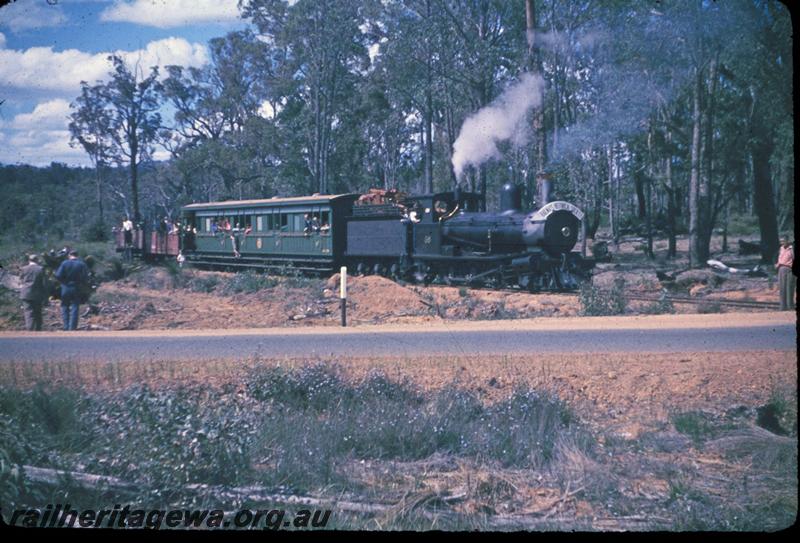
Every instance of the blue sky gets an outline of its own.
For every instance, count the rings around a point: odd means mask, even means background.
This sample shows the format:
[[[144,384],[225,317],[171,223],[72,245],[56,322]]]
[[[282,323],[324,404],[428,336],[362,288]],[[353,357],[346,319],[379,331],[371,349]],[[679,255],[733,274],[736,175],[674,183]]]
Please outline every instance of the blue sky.
[[[54,161],[75,165],[89,165],[88,159],[82,149],[70,147],[68,128],[69,103],[80,93],[80,80],[92,82],[105,78],[110,67],[106,59],[108,53],[115,52],[132,61],[141,59],[145,64],[201,66],[208,61],[207,41],[247,25],[238,17],[237,0],[48,0],[18,0],[0,8],[0,101],[5,100],[0,108],[0,164],[23,163],[45,166]]]

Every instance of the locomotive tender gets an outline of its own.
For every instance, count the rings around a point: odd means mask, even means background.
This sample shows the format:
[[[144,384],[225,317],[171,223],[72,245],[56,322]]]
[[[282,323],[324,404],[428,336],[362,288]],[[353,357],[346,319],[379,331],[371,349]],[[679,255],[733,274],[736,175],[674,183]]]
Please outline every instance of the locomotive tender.
[[[529,291],[573,289],[592,272],[594,261],[573,250],[581,232],[583,212],[571,203],[549,200],[551,185],[549,178],[539,178],[538,206],[530,211],[522,211],[520,187],[512,184],[502,186],[499,212],[480,212],[481,198],[479,194],[458,190],[405,198],[402,202],[360,205],[358,194],[324,195],[190,204],[182,208],[182,223],[187,227],[179,235],[151,233],[150,246],[140,243],[134,248],[143,256],[176,255],[178,246],[188,261],[200,266],[280,270],[291,269],[309,273],[330,273],[345,265],[358,275],[375,274],[397,279],[499,288],[516,285]],[[146,237],[137,233],[136,240]]]

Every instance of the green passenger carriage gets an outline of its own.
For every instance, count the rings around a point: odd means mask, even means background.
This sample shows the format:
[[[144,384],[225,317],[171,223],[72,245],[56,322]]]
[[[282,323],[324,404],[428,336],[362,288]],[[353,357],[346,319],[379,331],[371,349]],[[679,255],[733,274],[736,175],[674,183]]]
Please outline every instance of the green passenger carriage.
[[[330,272],[342,265],[347,233],[345,219],[359,195],[343,194],[339,195],[315,195],[306,197],[278,198],[191,204],[182,208],[183,222],[193,227],[192,239],[185,239],[183,246],[188,260],[197,264],[272,269],[291,267],[303,271]]]

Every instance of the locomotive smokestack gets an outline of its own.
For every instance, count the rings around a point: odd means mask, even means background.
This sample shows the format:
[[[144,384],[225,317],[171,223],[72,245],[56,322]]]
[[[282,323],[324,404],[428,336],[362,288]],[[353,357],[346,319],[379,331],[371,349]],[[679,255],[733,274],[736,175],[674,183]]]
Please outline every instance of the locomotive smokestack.
[[[552,177],[549,173],[543,172],[539,172],[536,177],[537,181],[537,187],[538,191],[537,204],[540,208],[550,202],[553,185]]]
[[[520,188],[518,185],[511,183],[507,183],[501,188],[500,197],[500,210],[502,213],[516,211],[520,211],[522,208],[522,196]]]

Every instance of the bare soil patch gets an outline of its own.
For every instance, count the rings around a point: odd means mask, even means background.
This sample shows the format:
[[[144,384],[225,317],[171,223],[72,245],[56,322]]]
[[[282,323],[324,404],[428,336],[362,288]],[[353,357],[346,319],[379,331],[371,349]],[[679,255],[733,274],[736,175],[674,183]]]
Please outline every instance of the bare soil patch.
[[[326,279],[263,276],[158,267],[137,266],[132,274],[122,280],[103,282],[88,304],[83,306],[80,328],[86,330],[122,330],[213,329],[324,326],[339,324],[338,274]],[[582,309],[577,294],[532,294],[521,291],[497,291],[462,287],[403,285],[378,276],[351,277],[348,282],[348,318],[351,325],[390,323],[421,324],[435,322],[578,316]],[[658,297],[664,292],[703,301],[703,305],[675,304],[670,310],[676,313],[756,311],[751,309],[722,306],[714,302],[723,299],[776,302],[778,298],[777,283],[771,266],[764,266],[767,277],[720,273],[709,268],[689,271],[685,256],[688,241],[683,237],[678,239],[679,258],[669,261],[664,258],[665,240],[656,241],[656,257],[651,261],[643,254],[641,238],[623,238],[616,246],[610,245],[613,261],[597,265],[592,282],[597,289],[610,289],[618,280],[623,280],[625,294]],[[23,329],[22,313],[14,292],[0,288],[0,330]],[[738,242],[732,239],[729,252],[721,252],[721,240],[716,236],[712,241],[713,257],[737,268],[752,269],[759,264],[758,257],[737,255]],[[60,306],[57,300],[45,308],[44,327],[47,331],[61,328]],[[629,299],[626,314],[652,313],[665,310],[651,302]],[[676,278],[670,282],[659,279],[659,272]]]

